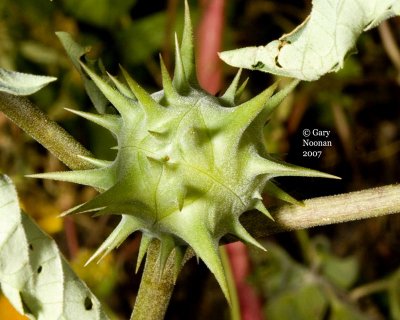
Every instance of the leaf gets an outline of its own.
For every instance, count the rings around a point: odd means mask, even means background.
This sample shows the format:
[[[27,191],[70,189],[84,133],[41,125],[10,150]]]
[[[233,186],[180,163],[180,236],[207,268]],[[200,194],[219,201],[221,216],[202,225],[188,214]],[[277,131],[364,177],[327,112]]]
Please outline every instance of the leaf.
[[[92,24],[99,26],[107,27],[111,27],[117,23],[121,16],[129,14],[129,11],[133,6],[136,2],[136,0],[104,0],[100,1],[96,0],[64,0],[64,4],[66,9],[74,16],[79,19]]]
[[[357,309],[353,306],[349,304],[347,304],[343,302],[338,299],[334,299],[331,304],[331,310],[329,320],[363,320],[368,319],[365,314],[363,314]]]
[[[164,30],[167,22],[166,14],[163,12],[159,12],[137,20],[130,26],[118,34],[119,43],[123,44],[122,51],[124,55],[124,59],[130,63],[135,64],[139,64],[149,59],[154,54],[161,50],[162,46],[165,41],[165,32],[154,32],[154,30]]]
[[[289,34],[284,35],[279,39],[271,42],[265,46],[241,48],[220,53],[220,58],[232,66],[261,71],[308,81],[316,80],[326,73],[335,72],[342,68],[344,60],[353,51],[357,39],[361,33],[374,27],[384,20],[396,15],[400,15],[400,1],[396,0],[312,0],[313,7],[310,15],[305,21]]]
[[[348,289],[357,281],[359,274],[359,267],[357,258],[354,256],[341,257],[335,256],[332,252],[328,240],[324,237],[318,236],[313,239],[313,243],[315,247],[315,251],[317,256],[318,256],[320,273],[335,286],[341,289]]]
[[[357,319],[367,319],[366,315],[362,314],[356,304],[346,303],[342,301],[339,292],[344,293],[343,288],[337,288],[336,283],[330,281],[331,279],[325,275],[326,263],[332,263],[332,260],[322,260],[322,268],[323,273],[317,273],[313,270],[295,261],[290,255],[277,245],[270,243],[263,243],[269,254],[265,256],[251,255],[257,266],[252,282],[258,284],[257,285],[265,295],[268,302],[265,306],[265,313],[268,320],[289,319],[328,319],[327,315],[329,312],[329,320]],[[337,260],[333,262],[339,275],[343,275],[344,271],[354,273],[352,263],[348,262],[347,258],[342,261]],[[348,280],[341,282],[334,278],[334,280],[343,286],[348,284]],[[319,257],[322,254],[318,252]]]
[[[306,283],[305,285],[300,287],[296,290],[283,292],[276,297],[272,298],[265,308],[266,318],[271,320],[290,319],[304,320],[315,319],[323,319],[323,316],[327,309],[328,303],[326,298],[316,283]],[[307,301],[307,303],[303,302]]]
[[[129,26],[118,33],[118,42],[120,46],[126,62],[133,65],[138,65],[143,63],[153,56],[157,56],[160,50],[162,50],[166,40],[165,29],[168,23],[166,13],[163,11],[148,15],[136,20]],[[183,22],[181,19],[177,19],[171,27],[172,30],[177,30],[177,35],[182,33],[178,30],[183,30]],[[196,10],[191,10],[191,16],[194,21],[198,14]],[[178,16],[183,16],[183,11],[178,10],[176,14]],[[155,32],[155,30],[162,30],[159,32]]]
[[[20,96],[30,95],[38,91],[51,82],[55,81],[58,78],[46,76],[42,76],[29,74],[12,71],[0,68],[0,91]]]
[[[271,243],[263,243],[269,255],[264,256],[252,256],[255,260],[258,267],[255,271],[257,276],[253,281],[262,288],[262,291],[266,296],[268,302],[265,307],[265,314],[266,318],[271,320],[284,319],[321,319],[328,308],[328,300],[318,282],[309,270],[304,266],[295,261],[280,247]]]
[[[66,32],[56,32],[56,34],[63,46],[77,71],[79,72],[84,83],[85,89],[94,106],[98,112],[102,114],[105,113],[108,101],[92,80],[86,74],[82,69],[80,62],[82,57],[86,55],[90,51],[90,47],[83,47],[74,41],[70,34]]]
[[[0,180],[0,282],[2,292],[19,312],[26,315],[31,319],[83,319],[98,319],[102,320],[109,319],[102,309],[98,300],[72,270],[58,249],[54,241],[50,238],[25,214],[19,208],[16,190],[7,176],[1,175]]]

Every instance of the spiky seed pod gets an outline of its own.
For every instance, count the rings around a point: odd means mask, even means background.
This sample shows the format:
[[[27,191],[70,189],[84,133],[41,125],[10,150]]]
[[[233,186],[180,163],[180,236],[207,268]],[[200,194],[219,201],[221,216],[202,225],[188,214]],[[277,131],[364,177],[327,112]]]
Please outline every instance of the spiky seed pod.
[[[76,114],[109,130],[118,141],[116,158],[113,162],[81,157],[97,168],[88,170],[46,173],[34,175],[34,177],[67,181],[94,187],[103,191],[93,199],[68,211],[67,214],[96,211],[97,215],[117,214],[122,216],[120,223],[88,262],[118,246],[131,234],[139,230],[143,233],[138,262],[139,266],[151,240],[155,238],[162,240],[159,261],[162,269],[172,250],[176,249],[177,265],[181,263],[182,251],[190,246],[214,274],[228,300],[229,292],[218,249],[220,239],[228,233],[236,236],[245,242],[264,249],[245,229],[239,222],[240,214],[255,208],[271,218],[262,201],[261,195],[267,187],[286,200],[295,201],[272,183],[271,179],[280,176],[334,177],[327,174],[286,164],[273,158],[266,150],[263,137],[263,127],[271,112],[295,86],[296,81],[274,95],[276,83],[247,102],[236,105],[237,96],[244,87],[238,88],[240,71],[222,97],[211,96],[199,87],[196,75],[190,15],[186,4],[184,30],[181,45],[176,40],[174,76],[172,80],[162,60],[161,67],[163,90],[153,94],[148,93],[122,68],[125,84],[110,75],[110,81],[106,81],[82,64],[83,68],[104,95],[118,111],[120,115],[102,115],[70,110]]]

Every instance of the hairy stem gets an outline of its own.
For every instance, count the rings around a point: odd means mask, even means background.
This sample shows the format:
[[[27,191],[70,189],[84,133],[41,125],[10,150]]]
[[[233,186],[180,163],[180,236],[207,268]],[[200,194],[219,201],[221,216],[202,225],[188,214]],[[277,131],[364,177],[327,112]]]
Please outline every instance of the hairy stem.
[[[388,185],[385,186],[337,195],[315,198],[304,201],[304,206],[290,205],[284,205],[270,210],[272,216],[274,217],[275,221],[271,221],[263,215],[253,211],[244,214],[241,220],[244,226],[257,238],[264,237],[275,233],[296,230],[357,220],[377,217],[400,212],[400,185]]]
[[[165,271],[161,277],[159,275],[160,270],[157,265],[157,258],[160,247],[160,243],[157,241],[153,241],[149,247],[147,254],[144,272],[143,273],[137,298],[136,299],[134,309],[130,319],[132,320],[151,319],[163,319],[168,306],[175,282],[173,269],[172,265],[167,264]]]
[[[5,93],[0,92],[0,109],[5,115],[57,157],[62,162],[72,169],[84,169],[89,167],[87,162],[78,157],[78,155],[91,156],[91,153],[80,144],[74,138],[55,122],[51,120],[38,108],[26,98]]]
[[[136,298],[135,305],[130,320],[163,320],[167,310],[176,280],[175,262],[175,252],[173,251],[167,261],[164,271],[161,273],[158,257],[160,248],[160,242],[157,240],[151,243],[147,252],[145,267],[142,277],[138,294]],[[188,249],[183,259],[182,266],[192,257],[195,256],[193,250]]]

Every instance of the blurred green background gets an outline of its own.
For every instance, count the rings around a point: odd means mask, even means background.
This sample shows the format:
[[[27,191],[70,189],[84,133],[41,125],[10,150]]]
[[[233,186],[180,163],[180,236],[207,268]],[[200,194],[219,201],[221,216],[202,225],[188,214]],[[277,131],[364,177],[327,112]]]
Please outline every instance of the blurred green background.
[[[110,148],[115,143],[107,132],[67,112],[63,108],[93,111],[93,106],[84,91],[82,82],[55,35],[55,31],[68,31],[79,44],[91,46],[91,58],[101,58],[110,74],[117,74],[120,63],[149,91],[160,90],[159,51],[163,56],[169,69],[173,67],[173,39],[175,30],[180,34],[183,15],[183,1],[129,0],[1,0],[0,5],[0,67],[24,72],[56,76],[58,80],[30,98],[98,157],[112,159],[115,154]],[[277,180],[283,188],[299,199],[345,192],[398,182],[400,175],[400,70],[385,48],[387,31],[381,27],[365,34],[358,40],[358,53],[347,60],[344,69],[336,74],[330,74],[313,83],[301,83],[277,111],[265,130],[270,152],[278,154],[288,162],[342,176],[342,181],[287,178]],[[262,311],[266,319],[400,319],[400,217],[395,215],[382,218],[277,235],[266,239],[267,255],[250,249],[252,272],[248,280],[256,290],[262,302]],[[83,268],[83,264],[93,251],[111,231],[116,222],[114,217],[93,218],[82,215],[61,219],[57,217],[60,212],[94,196],[95,191],[90,188],[52,181],[40,181],[24,178],[24,174],[62,170],[63,165],[0,113],[0,171],[10,175],[17,185],[22,205],[58,243],[77,271],[105,304],[114,319],[128,319],[141,277],[134,274],[139,235],[131,236],[128,241],[99,264]],[[226,2],[222,38],[222,50],[246,46],[263,45],[291,30],[305,18],[310,10],[310,1],[235,0]],[[190,261],[181,273],[166,319],[229,319],[228,307],[216,282],[204,265]],[[332,147],[322,148],[321,158],[303,158],[302,132],[304,128],[329,130]],[[250,77],[243,99],[255,95],[275,80],[272,75],[245,71],[243,78]],[[400,41],[400,18],[389,20],[387,25],[394,39],[395,52]],[[4,298],[0,295],[0,320],[16,319]],[[234,68],[222,65],[222,89],[226,88],[236,72]],[[203,14],[200,1],[189,1],[195,27]]]

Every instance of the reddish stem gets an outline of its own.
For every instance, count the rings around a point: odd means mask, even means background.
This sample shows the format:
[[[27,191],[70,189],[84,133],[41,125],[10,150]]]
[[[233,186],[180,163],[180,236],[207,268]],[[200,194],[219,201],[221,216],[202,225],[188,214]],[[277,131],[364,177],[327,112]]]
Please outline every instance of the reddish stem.
[[[197,55],[197,60],[198,74],[200,85],[207,91],[212,94],[216,94],[221,89],[222,81],[222,76],[221,63],[217,53],[221,50],[222,37],[224,21],[224,14],[225,0],[202,0],[201,5],[203,14],[197,32],[198,36]]]
[[[203,14],[197,32],[197,48],[198,76],[200,84],[209,93],[214,94],[221,90],[222,82],[222,74],[221,61],[217,54],[221,49],[224,20],[224,14],[225,0],[202,0],[201,3]],[[239,242],[226,245],[227,252],[231,265],[233,277],[236,285],[240,308],[241,319],[246,320],[255,320],[262,319],[262,308],[261,303],[254,289],[246,283],[250,270],[250,264],[246,246]]]
[[[261,302],[254,289],[247,283],[247,279],[250,273],[251,269],[247,248],[242,242],[238,242],[228,244],[225,246],[230,260],[232,274],[235,281],[240,308],[241,316],[241,320],[261,320],[263,319]]]
[[[175,23],[177,11],[178,4],[178,0],[168,0],[167,9],[167,21],[165,31],[165,36],[162,55],[165,65],[169,68],[171,64],[172,49],[173,37],[174,32],[173,31]]]
[[[70,258],[72,260],[75,258],[79,250],[79,246],[77,237],[77,233],[75,224],[74,220],[70,217],[68,217],[68,216],[64,218],[64,230],[66,238],[66,240],[69,252]]]

